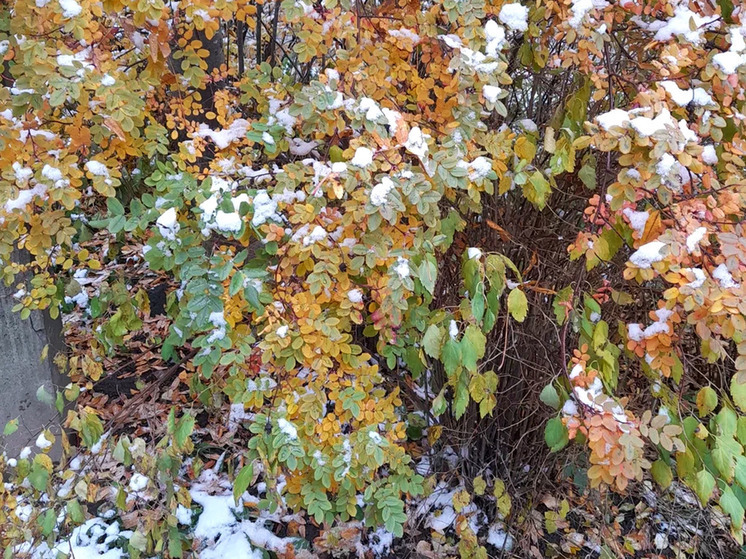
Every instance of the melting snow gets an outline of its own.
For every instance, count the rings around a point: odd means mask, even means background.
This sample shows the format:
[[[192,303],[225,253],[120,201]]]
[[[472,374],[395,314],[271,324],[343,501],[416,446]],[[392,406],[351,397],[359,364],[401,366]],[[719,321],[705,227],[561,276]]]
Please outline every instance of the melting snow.
[[[159,217],[156,222],[161,235],[166,239],[171,240],[176,240],[176,235],[180,231],[180,226],[177,221],[177,213],[175,208],[170,208]]]
[[[408,137],[404,145],[407,150],[422,160],[425,158],[428,152],[428,147],[426,141],[427,136],[423,134],[419,127],[415,127],[409,130]]]
[[[704,237],[708,230],[704,227],[699,227],[689,234],[686,240],[687,251],[691,254],[698,250],[699,244]]]
[[[381,182],[376,185],[371,189],[370,198],[370,202],[375,206],[382,206],[387,202],[388,196],[391,190],[395,188],[395,183],[388,177],[384,176],[381,180]]]
[[[659,82],[659,85],[665,89],[671,97],[674,102],[680,106],[686,106],[691,103],[700,106],[706,106],[715,104],[712,98],[703,88],[699,87],[692,89],[682,90],[675,81],[668,80]]]
[[[498,16],[500,21],[512,30],[523,32],[527,31],[528,27],[527,18],[528,20],[528,8],[518,3],[504,4]]]
[[[350,164],[363,168],[367,167],[372,164],[373,160],[373,152],[371,149],[364,147],[358,147],[355,152],[354,157],[350,160]]]
[[[740,284],[735,281],[727,267],[723,262],[718,267],[713,270],[712,275],[719,283],[723,289],[736,289],[740,287]]]
[[[74,0],[59,0],[59,3],[62,10],[62,14],[64,17],[69,19],[77,16],[81,13],[82,7]]]
[[[653,263],[658,262],[664,259],[664,256],[659,252],[667,245],[664,243],[656,240],[642,246],[634,253],[630,257],[630,262],[642,269],[649,269]]]
[[[402,257],[399,257],[396,264],[392,268],[395,273],[402,279],[406,278],[410,275],[410,271],[409,264],[408,260]]]
[[[622,213],[627,217],[631,228],[641,236],[644,232],[647,221],[650,215],[648,211],[638,212],[640,211],[635,211],[629,208],[625,208]]]
[[[281,432],[285,434],[289,439],[293,440],[297,440],[297,429],[288,421],[284,418],[280,418],[278,421],[278,426]]]

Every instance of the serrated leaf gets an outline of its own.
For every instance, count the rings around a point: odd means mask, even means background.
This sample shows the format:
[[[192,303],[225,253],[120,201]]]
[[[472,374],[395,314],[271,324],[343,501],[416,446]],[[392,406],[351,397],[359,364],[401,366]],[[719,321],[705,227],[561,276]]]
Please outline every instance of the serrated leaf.
[[[707,504],[715,486],[715,478],[705,469],[703,469],[696,474],[694,479],[693,488],[703,506]]]
[[[425,351],[429,356],[436,359],[440,357],[443,334],[443,330],[439,326],[432,324],[427,329],[423,337],[422,344]]]
[[[696,400],[698,409],[699,417],[703,417],[709,414],[717,407],[718,399],[716,392],[709,386],[701,388],[697,395]]]
[[[441,352],[441,360],[448,375],[452,375],[458,368],[461,362],[461,347],[458,342],[449,337],[443,346]]]
[[[540,171],[537,170],[532,174],[527,182],[523,186],[523,191],[525,198],[540,210],[542,210],[546,205],[547,200],[551,192],[551,187],[549,183]]]
[[[719,503],[723,511],[731,517],[732,524],[735,531],[740,531],[743,524],[744,512],[744,508],[730,487],[726,486],[722,487]]]
[[[508,297],[508,309],[510,313],[517,322],[523,322],[527,316],[528,304],[526,296],[521,289],[515,288],[510,293]]]
[[[484,495],[486,488],[487,484],[482,476],[477,476],[473,481],[474,493],[478,496]]]
[[[484,356],[486,343],[486,339],[483,333],[475,325],[470,324],[465,331],[464,335],[459,343],[462,363],[469,371],[476,372],[477,361]]]
[[[734,403],[738,406],[742,412],[746,412],[746,383],[742,383],[738,381],[739,374],[735,374],[732,378],[730,388],[731,395]]]

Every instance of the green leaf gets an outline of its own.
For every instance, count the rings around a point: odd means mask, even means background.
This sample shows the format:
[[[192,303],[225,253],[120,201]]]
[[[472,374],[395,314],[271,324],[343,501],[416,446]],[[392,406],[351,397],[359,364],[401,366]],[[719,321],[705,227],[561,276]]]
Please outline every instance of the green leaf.
[[[139,551],[144,553],[147,549],[147,537],[143,533],[137,530],[130,536],[129,545],[133,548]]]
[[[14,433],[18,430],[19,423],[19,419],[15,418],[7,422],[5,426],[3,431],[3,435],[6,436],[10,435]]]
[[[705,469],[703,469],[695,475],[693,489],[699,498],[702,505],[705,506],[709,500],[710,496],[711,496],[715,486],[715,478]]]
[[[484,315],[485,307],[484,287],[483,283],[479,283],[471,301],[471,308],[472,314],[475,320],[479,323],[481,322]]]
[[[485,352],[486,339],[483,333],[475,325],[470,324],[467,328],[459,344],[460,348],[461,358],[462,363],[469,371],[476,372],[477,361],[483,357]]]
[[[718,7],[720,5],[722,15],[724,20],[729,23],[732,23],[732,13],[734,9],[734,5],[732,0],[717,0]]]
[[[727,437],[731,437],[735,436],[737,428],[737,417],[735,412],[731,409],[727,407],[723,407],[715,417],[715,422],[720,430],[720,434]]]
[[[435,259],[432,255],[427,255],[421,264],[418,271],[418,277],[424,288],[433,296],[437,277],[437,267]]]
[[[36,396],[37,400],[41,402],[50,406],[53,406],[55,402],[55,396],[49,392],[43,384],[36,390]]]
[[[541,210],[546,206],[546,202],[551,192],[551,187],[549,183],[540,171],[537,170],[532,174],[527,182],[523,186],[523,192],[525,197],[535,206]]]
[[[194,428],[195,420],[193,416],[189,414],[184,414],[176,424],[174,432],[174,437],[177,448],[184,448],[185,445],[192,433]]]
[[[558,410],[560,406],[560,400],[557,391],[554,386],[550,383],[544,387],[539,396],[541,401],[552,408]]]
[[[662,459],[658,459],[652,464],[651,473],[654,480],[665,490],[671,483],[673,479],[673,475],[670,466]]]
[[[508,310],[517,322],[523,322],[527,316],[528,302],[526,296],[521,289],[515,288],[510,293],[508,297]]]
[[[734,471],[735,475],[735,480],[741,487],[746,489],[746,457],[739,455],[735,457],[735,467]]]
[[[733,527],[736,531],[740,531],[743,524],[744,513],[744,509],[740,502],[729,486],[725,485],[722,489],[719,504],[723,511],[731,517]]]
[[[85,515],[81,506],[77,498],[72,500],[66,503],[67,509],[67,513],[70,518],[74,523],[79,524],[83,523],[85,519]]]
[[[107,198],[107,206],[109,213],[113,216],[122,216],[125,212],[123,205],[115,197]]]
[[[427,328],[423,337],[422,344],[425,351],[429,356],[438,359],[440,356],[443,333],[442,329],[438,326],[433,324]]]
[[[39,491],[45,491],[47,487],[47,483],[49,478],[49,472],[38,462],[34,461],[30,472],[28,475],[28,479],[32,486]]]
[[[746,383],[742,383],[738,381],[739,374],[733,375],[730,387],[730,391],[734,402],[738,407],[741,411],[746,412]]]
[[[604,347],[608,341],[608,333],[609,329],[608,325],[605,321],[601,320],[596,325],[594,329],[593,336],[593,347],[595,351],[598,351]]]
[[[460,365],[461,359],[461,347],[458,342],[449,337],[443,346],[441,354],[441,360],[447,373],[451,375],[457,370]]]
[[[584,163],[583,165],[578,173],[578,177],[583,183],[586,187],[592,190],[596,188],[596,173],[595,160]]]
[[[573,290],[572,286],[567,286],[556,293],[553,303],[553,310],[558,324],[563,325],[568,315],[568,307],[562,303],[570,302],[573,297]]]
[[[48,508],[45,514],[38,519],[38,523],[42,529],[42,535],[46,537],[50,535],[54,530],[56,523],[56,514],[53,508]]]
[[[709,386],[701,388],[697,395],[696,400],[698,409],[699,417],[703,417],[709,414],[717,407],[718,399],[716,392]]]
[[[446,411],[447,407],[447,402],[445,398],[445,388],[443,388],[433,401],[431,406],[433,414],[437,417]]]
[[[740,448],[731,437],[730,441],[727,437],[718,437],[714,448],[712,451],[712,457],[713,463],[724,479],[730,483],[733,478],[735,466],[735,458],[734,447],[740,451]]]
[[[569,434],[567,428],[559,417],[556,417],[549,420],[545,428],[545,440],[551,451],[554,452],[561,450],[569,442]]]
[[[248,488],[253,478],[253,461],[241,469],[234,482],[233,494],[235,503],[236,502],[237,504],[241,496]]]

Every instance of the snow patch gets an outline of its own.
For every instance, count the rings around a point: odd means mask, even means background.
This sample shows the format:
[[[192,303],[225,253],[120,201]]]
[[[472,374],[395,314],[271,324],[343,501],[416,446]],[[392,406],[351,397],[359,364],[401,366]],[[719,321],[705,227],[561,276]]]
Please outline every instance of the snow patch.
[[[501,22],[506,25],[509,29],[521,32],[527,31],[528,27],[528,8],[518,3],[512,3],[503,5],[498,17]]]

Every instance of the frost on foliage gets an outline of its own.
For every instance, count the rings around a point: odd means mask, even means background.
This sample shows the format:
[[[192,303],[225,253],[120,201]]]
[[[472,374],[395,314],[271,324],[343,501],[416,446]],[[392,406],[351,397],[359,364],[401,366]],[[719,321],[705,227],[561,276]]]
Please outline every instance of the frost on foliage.
[[[505,29],[490,18],[484,25],[485,36],[487,43],[485,51],[488,56],[497,57],[499,52],[506,45],[505,33]]]
[[[458,336],[459,330],[457,322],[455,320],[451,320],[449,324],[449,334],[450,338],[455,340]]]
[[[310,233],[303,238],[303,245],[308,246],[317,242],[324,240],[327,236],[326,230],[322,227],[317,225]]]
[[[25,209],[35,197],[46,198],[47,186],[41,183],[37,183],[32,189],[21,190],[16,198],[10,199],[6,202],[4,207],[6,212],[10,213],[17,209]]]
[[[53,443],[47,439],[43,431],[37,438],[35,443],[37,447],[43,450],[47,449],[51,447]]]
[[[631,255],[629,260],[636,266],[643,269],[649,269],[653,263],[658,262],[664,259],[664,256],[659,252],[667,245],[660,241],[653,241],[640,247],[636,252]]]
[[[704,283],[706,279],[705,273],[702,269],[698,268],[684,268],[682,271],[690,273],[694,276],[694,280],[684,285],[692,289],[697,289],[701,287]]]
[[[614,127],[623,127],[630,122],[630,116],[627,111],[620,109],[614,109],[610,111],[599,115],[595,118],[601,127],[607,131]]]
[[[714,145],[707,145],[703,147],[702,158],[703,162],[709,165],[715,165],[718,161],[718,159]]]
[[[420,36],[416,33],[409,29],[405,28],[399,29],[392,29],[388,30],[388,34],[393,37],[407,41],[411,41],[412,45],[417,45],[421,40]]]
[[[31,552],[32,559],[55,559],[59,556],[80,559],[124,559],[130,556],[118,546],[118,541],[128,541],[134,533],[129,530],[122,530],[117,520],[107,521],[99,517],[95,517],[74,528],[68,539],[59,540],[50,546],[45,542],[41,542],[32,548],[32,542],[26,542],[18,546],[14,550],[18,556]]]
[[[208,234],[210,230],[236,233],[240,231],[243,225],[243,220],[239,213],[239,209],[242,203],[250,204],[250,199],[247,193],[242,193],[229,199],[235,211],[227,212],[222,209],[218,209],[221,204],[224,193],[232,191],[236,183],[230,183],[220,177],[215,176],[211,179],[212,184],[211,188],[212,194],[209,198],[200,204],[199,207],[202,212],[201,218],[204,224],[203,234]]]
[[[667,334],[670,333],[670,327],[667,321],[673,315],[673,311],[666,309],[659,309],[654,313],[658,319],[643,330],[640,324],[632,323],[627,325],[627,335],[630,340],[638,342],[654,337],[661,333]]]

